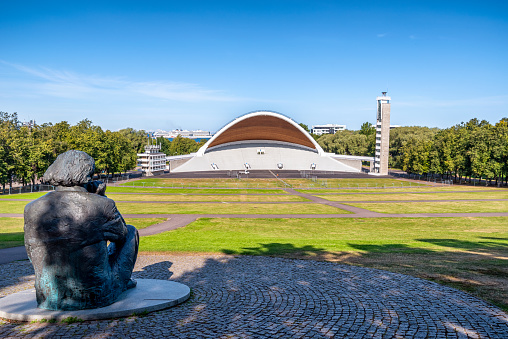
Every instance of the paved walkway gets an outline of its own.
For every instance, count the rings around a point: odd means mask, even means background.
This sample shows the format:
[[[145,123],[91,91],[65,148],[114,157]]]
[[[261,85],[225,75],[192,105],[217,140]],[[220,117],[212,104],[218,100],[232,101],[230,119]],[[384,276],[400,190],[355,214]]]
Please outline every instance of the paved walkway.
[[[26,260],[28,259],[26,250],[24,246],[20,246],[18,247],[14,247],[10,248],[0,249],[0,265],[3,264],[15,261],[22,260]]]
[[[0,321],[0,338],[69,338],[73,337],[100,338],[363,338],[508,338],[508,315],[497,308],[467,294],[429,281],[379,270],[322,262],[265,257],[213,255],[181,255],[157,256],[139,255],[134,274],[135,278],[169,279],[187,284],[193,291],[191,299],[179,306],[151,314],[119,320],[94,321],[70,324],[28,323],[9,323]],[[28,262],[0,265],[3,278],[0,283],[0,297],[33,286],[33,270]]]

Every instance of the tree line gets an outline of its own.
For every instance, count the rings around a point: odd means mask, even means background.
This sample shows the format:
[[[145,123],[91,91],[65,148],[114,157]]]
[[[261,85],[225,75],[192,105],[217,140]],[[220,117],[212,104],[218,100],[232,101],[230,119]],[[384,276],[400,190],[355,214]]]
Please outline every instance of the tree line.
[[[13,182],[18,182],[24,185],[35,184],[58,155],[70,149],[85,151],[95,159],[97,173],[111,174],[125,172],[136,167],[137,153],[143,152],[149,141],[145,131],[128,128],[113,132],[92,124],[91,120],[85,119],[72,126],[67,122],[36,124],[23,124],[15,113],[0,112],[0,184],[4,187],[8,184],[12,187]],[[473,178],[484,178],[507,184],[508,178],[508,119],[504,118],[494,125],[484,120],[473,119],[445,129],[412,126],[395,128],[390,131],[389,166],[411,173],[433,176],[437,174],[443,177],[469,181]],[[375,151],[375,127],[366,121],[359,130],[348,130],[340,131],[335,134],[312,135],[326,152],[340,154],[373,156]],[[197,142],[179,135],[172,141],[161,137],[151,141],[160,144],[162,152],[171,156],[196,152],[207,140]],[[309,126],[301,124],[307,131]]]
[[[136,168],[137,158],[137,153],[144,152],[144,147],[148,142],[148,137],[145,131],[128,128],[113,132],[109,130],[104,130],[87,119],[81,121],[74,125],[70,125],[66,120],[55,124],[51,123],[36,124],[32,123],[22,123],[16,113],[0,112],[0,183],[4,190],[8,183],[11,188],[15,181],[25,186],[30,184],[34,185],[59,154],[71,149],[84,151],[94,158],[96,167],[96,173],[102,173],[107,175],[124,172]],[[163,150],[167,155],[186,154],[196,151],[201,145],[190,139],[183,138],[179,136],[172,142],[163,138],[157,141],[161,144]]]
[[[472,178],[484,178],[490,181],[495,180],[495,184],[507,184],[508,174],[508,119],[504,118],[493,125],[484,120],[472,119],[466,123],[462,123],[446,129],[438,130],[432,137],[424,138],[411,137],[400,149],[399,161],[403,170],[407,172],[431,175],[438,174],[461,181],[462,177],[470,182]]]
[[[406,127],[398,127],[390,130],[389,163],[390,168],[401,169],[405,172],[430,176],[439,176],[460,181],[464,179],[471,182],[472,178],[484,178],[488,180],[507,184],[508,176],[508,119],[504,118],[494,125],[484,120],[473,119],[445,129],[414,126]],[[375,148],[375,128],[369,123],[364,123],[360,130],[355,131],[347,130],[321,136],[316,139],[325,151],[338,154],[374,156]]]

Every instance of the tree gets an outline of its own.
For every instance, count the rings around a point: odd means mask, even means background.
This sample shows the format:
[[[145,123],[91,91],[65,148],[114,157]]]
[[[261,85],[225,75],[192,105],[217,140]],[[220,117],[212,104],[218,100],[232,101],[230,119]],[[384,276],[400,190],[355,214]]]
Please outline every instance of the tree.
[[[148,137],[147,138],[147,133],[143,130],[136,130],[132,128],[126,128],[118,131],[118,132],[126,137],[129,141],[134,149],[139,153],[144,152],[144,147],[147,143]]]
[[[318,139],[318,142],[323,149],[327,152],[330,152],[338,154],[351,155],[368,155],[369,151],[369,137],[360,133],[356,131],[345,130],[343,131],[339,131],[334,134],[326,134],[322,136]]]
[[[308,126],[308,125],[301,123],[299,123],[299,127],[300,125],[305,131],[309,133],[311,132]]]
[[[368,136],[377,134],[376,133],[376,131],[375,126],[368,122],[366,122],[361,125],[361,127],[359,133]]]
[[[430,167],[430,152],[432,145],[432,140],[428,140],[422,139],[418,137],[411,137],[404,145],[401,151],[402,169],[409,173],[413,173],[424,174],[429,173]]]
[[[10,114],[6,112],[0,112],[0,182],[4,190],[7,183],[12,187],[13,178],[15,173],[15,165],[14,154],[12,148],[12,144],[15,137],[15,133],[20,124],[16,113]]]
[[[389,166],[393,168],[398,168],[402,169],[404,165],[403,154],[403,147],[410,142],[421,142],[425,143],[433,139],[434,135],[440,130],[436,128],[432,128],[415,126],[409,127],[401,127],[395,128],[390,131],[389,162]]]
[[[178,135],[171,143],[170,149],[168,155],[178,155],[189,154],[197,151],[199,147],[197,142],[193,139],[185,138],[180,135]]]
[[[167,155],[169,155],[171,151],[170,149],[171,147],[171,141],[166,138],[162,137],[158,137],[156,140],[156,141],[160,146],[161,144],[161,152]]]

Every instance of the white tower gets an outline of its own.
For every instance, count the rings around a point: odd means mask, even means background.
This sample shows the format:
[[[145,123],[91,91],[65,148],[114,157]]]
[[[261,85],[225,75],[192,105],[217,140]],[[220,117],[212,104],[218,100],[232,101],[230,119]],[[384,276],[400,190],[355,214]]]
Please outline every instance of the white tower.
[[[390,128],[390,102],[391,98],[385,95],[388,92],[382,92],[382,96],[377,97],[377,110],[376,133],[375,162],[374,160],[374,174],[381,175],[388,175],[389,140]]]

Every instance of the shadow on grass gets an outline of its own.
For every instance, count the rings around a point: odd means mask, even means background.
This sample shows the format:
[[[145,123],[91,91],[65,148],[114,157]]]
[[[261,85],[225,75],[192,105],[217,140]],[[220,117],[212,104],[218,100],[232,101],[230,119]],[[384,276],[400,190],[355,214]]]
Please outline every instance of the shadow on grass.
[[[416,240],[444,247],[448,247],[463,250],[488,250],[492,251],[503,250],[508,250],[508,243],[498,242],[501,241],[507,241],[507,238],[483,237],[479,237],[482,239],[493,240],[500,240],[498,241],[479,241],[475,242],[462,240],[450,239],[416,239]]]
[[[12,233],[0,233],[0,249],[5,249],[24,245],[24,233],[22,232],[14,232]]]
[[[312,256],[310,257],[329,255],[332,253],[324,249],[316,247],[312,245],[307,245],[298,247],[293,244],[289,243],[268,243],[266,244],[261,244],[257,247],[247,247],[240,250],[222,249],[222,253],[227,254],[254,255],[260,255],[275,256],[287,254],[296,254],[302,256]]]
[[[24,232],[12,232],[8,233],[0,233],[0,249],[2,248],[6,248],[10,247],[19,246],[23,245],[24,241]],[[9,241],[10,242],[16,242],[16,244],[12,246],[5,246],[3,247],[4,244],[9,245]]]
[[[246,247],[241,250],[221,249],[222,253],[227,254],[252,255],[282,256],[289,255],[295,255],[299,257],[308,257],[313,259],[320,258],[328,258],[339,257],[348,252],[334,252],[311,245],[306,245],[299,247],[289,243],[264,243],[266,244],[261,244],[257,247]],[[348,246],[363,252],[360,254],[385,253],[416,253],[421,254],[434,253],[433,250],[410,247],[404,244],[390,244],[380,245],[362,244],[348,243]]]

